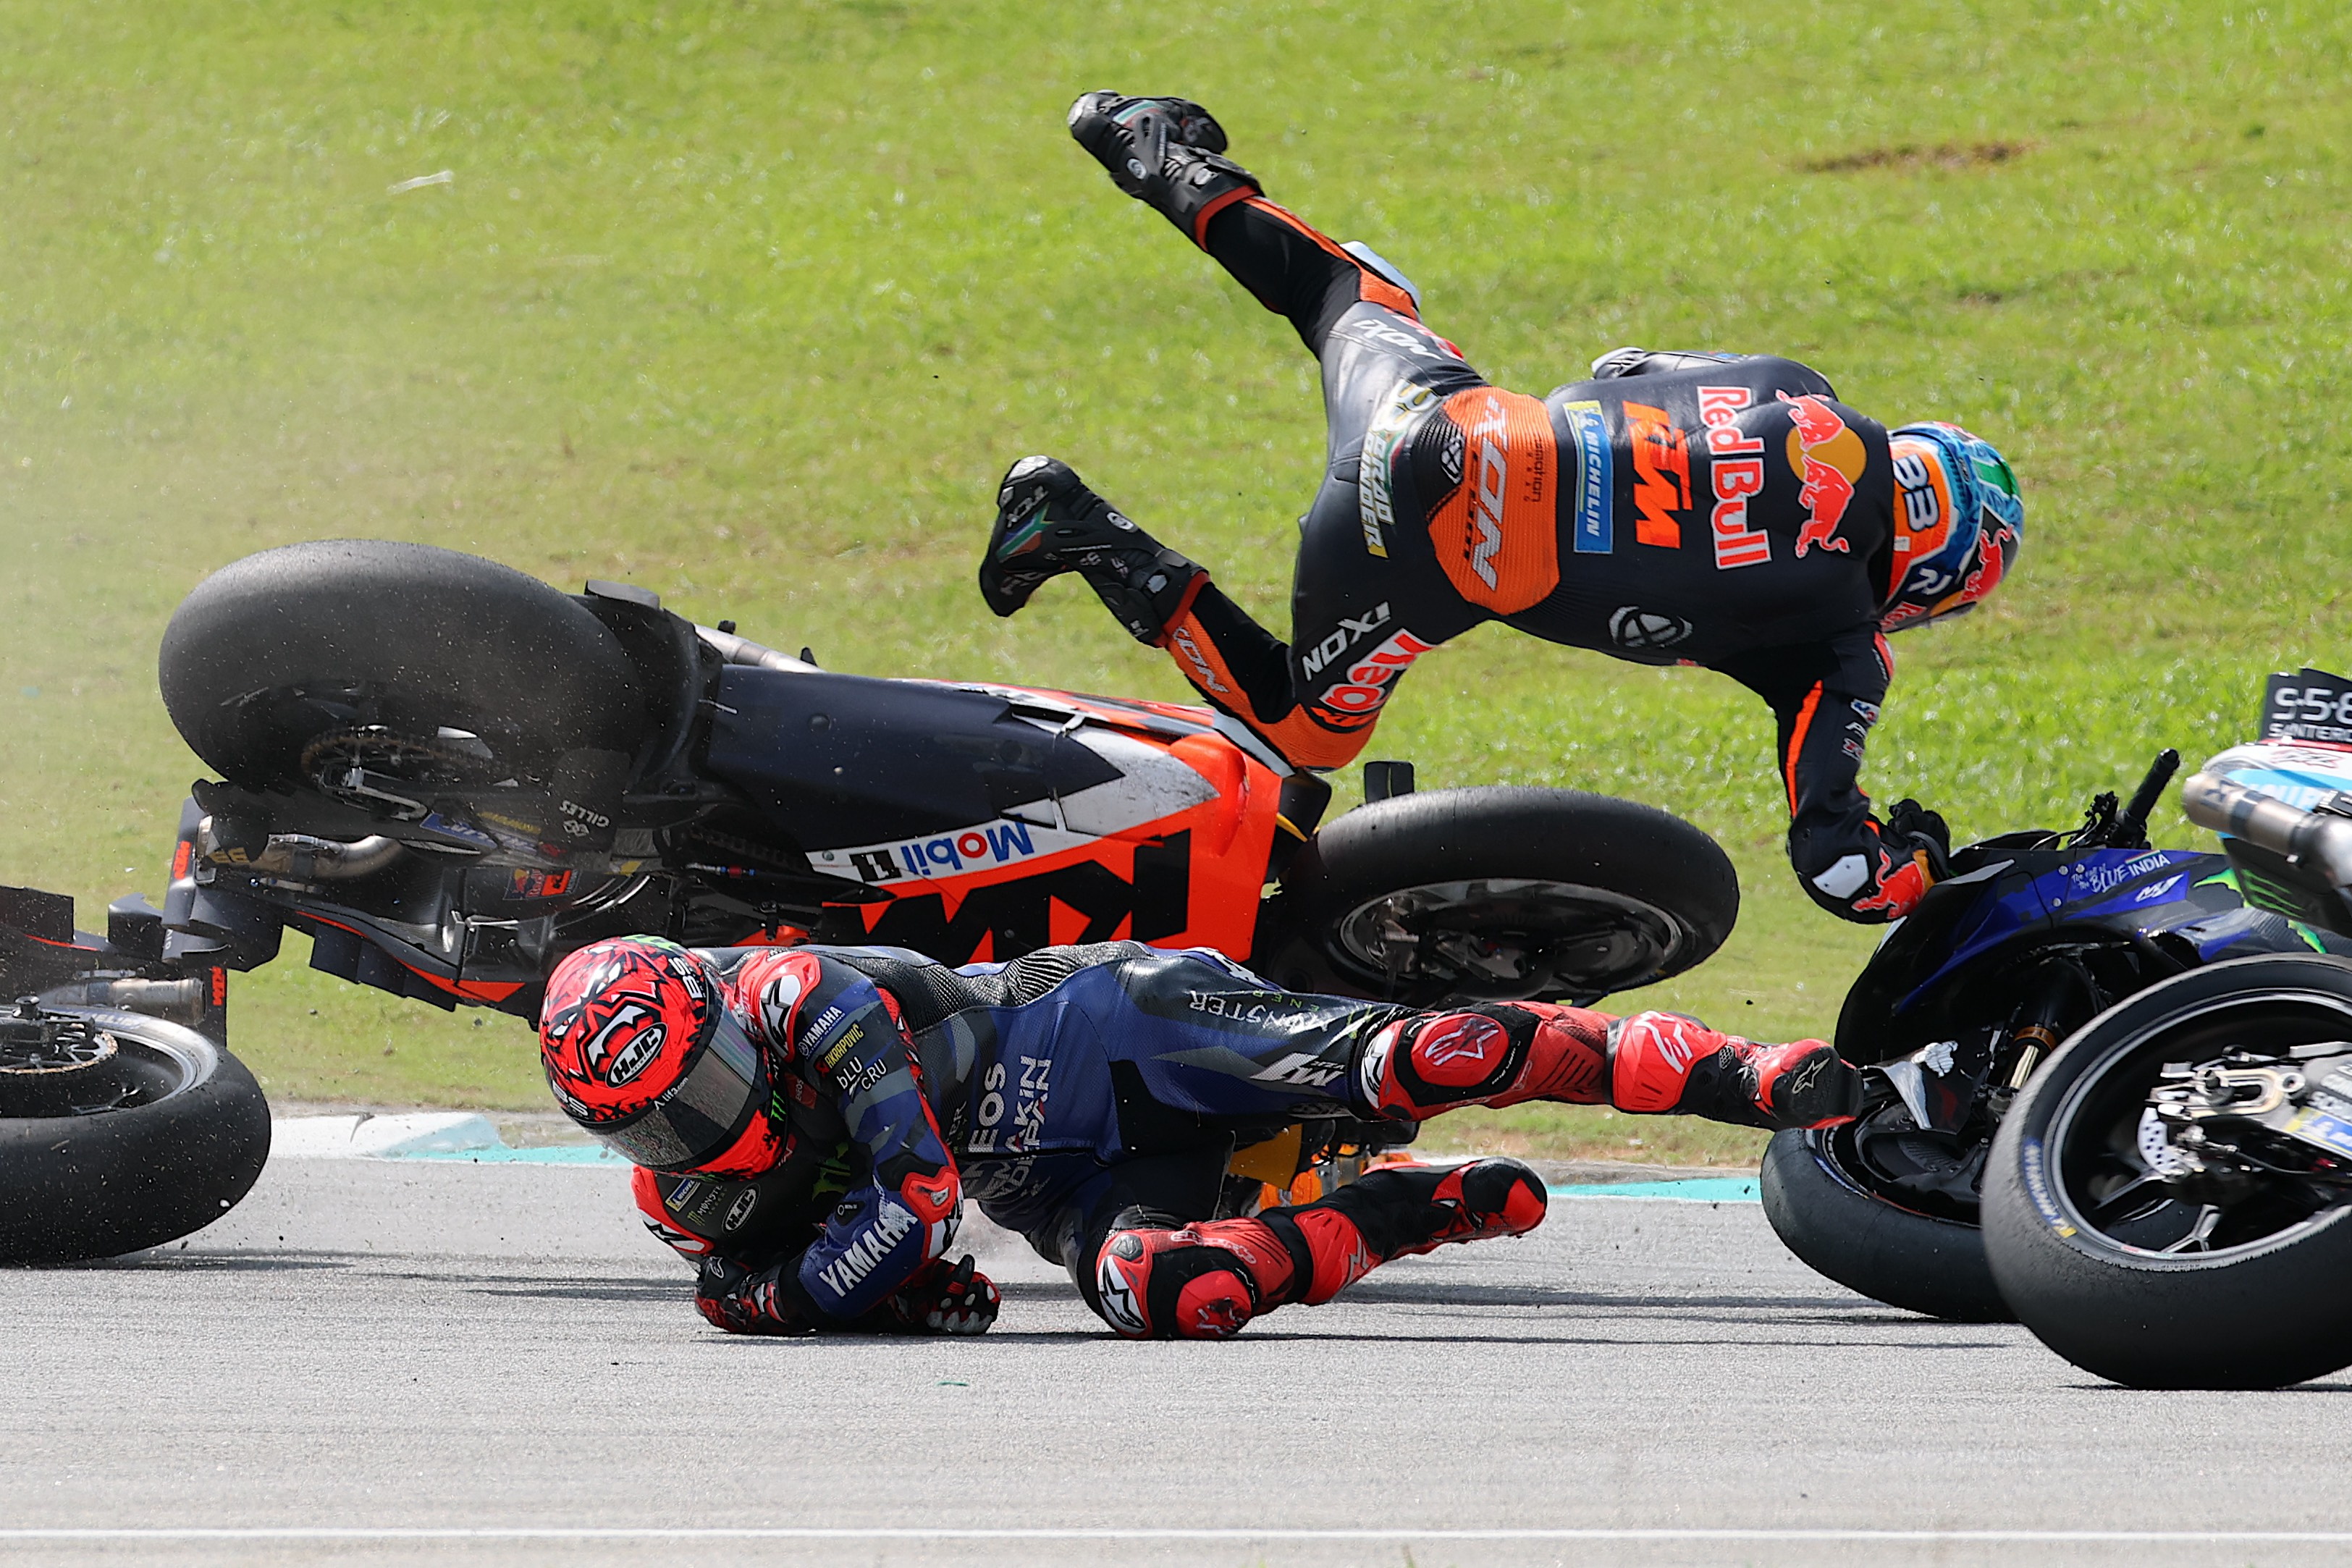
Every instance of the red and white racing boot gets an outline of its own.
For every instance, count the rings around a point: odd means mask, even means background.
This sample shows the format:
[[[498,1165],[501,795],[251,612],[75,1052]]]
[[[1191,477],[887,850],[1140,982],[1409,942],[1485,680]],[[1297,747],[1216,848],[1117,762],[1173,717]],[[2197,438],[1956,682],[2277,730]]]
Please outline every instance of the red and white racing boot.
[[[1489,1158],[1450,1168],[1418,1165],[1384,1166],[1309,1205],[1265,1211],[1255,1217],[1162,1227],[1142,1226],[1112,1231],[1097,1256],[1093,1294],[1097,1312],[1121,1335],[1139,1339],[1223,1339],[1238,1332],[1252,1318],[1286,1303],[1323,1304],[1383,1262],[1449,1244],[1524,1234],[1541,1222],[1548,1204],[1544,1184],[1530,1168],[1513,1159]]]
[[[1725,1034],[1684,1016],[1652,1011],[1621,1018],[1585,1008],[1527,1002],[1479,1005],[1456,1011],[1411,1015],[1377,1031],[1356,1059],[1354,1089],[1362,1113],[1413,1121],[1469,1105],[1500,1108],[1534,1100],[1612,1105],[1635,1114],[1697,1114],[1733,1124],[1775,1129],[1829,1125],[1853,1117],[1861,1100],[1861,1075],[1819,1039],[1771,1046]]]

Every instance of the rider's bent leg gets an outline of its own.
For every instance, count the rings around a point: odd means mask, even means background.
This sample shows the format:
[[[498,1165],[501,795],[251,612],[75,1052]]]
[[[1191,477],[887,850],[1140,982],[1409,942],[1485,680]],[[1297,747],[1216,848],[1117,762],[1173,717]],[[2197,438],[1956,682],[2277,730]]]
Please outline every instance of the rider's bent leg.
[[[1601,1104],[1638,1114],[1693,1114],[1728,1123],[1772,1129],[1829,1125],[1852,1118],[1861,1100],[1861,1076],[1822,1040],[1767,1045],[1722,1033],[1684,1016],[1652,1011],[1622,1018],[1583,1008],[1529,1002],[1483,1005],[1457,1011],[1417,1014],[1387,1025],[1371,1036],[1356,1061],[1355,1095],[1366,1110],[1395,1120],[1420,1120],[1467,1106],[1505,1107],[1531,1100]]]
[[[979,573],[980,591],[993,614],[1008,617],[1023,607],[1040,584],[1070,571],[1081,574],[1112,615],[1140,642],[1160,645],[1208,584],[1207,571],[1150,536],[1086,485],[1068,465],[1045,456],[1018,459],[1001,480],[997,514]]]
[[[1125,1337],[1139,1339],[1222,1339],[1233,1336],[1254,1317],[1285,1304],[1323,1304],[1383,1262],[1452,1243],[1524,1234],[1544,1218],[1547,1199],[1540,1177],[1517,1161],[1495,1157],[1448,1169],[1408,1165],[1380,1169],[1310,1205],[1265,1211],[1255,1217],[1176,1225],[1139,1209],[1120,1215],[1095,1255],[1090,1300],[1106,1321]]]
[[[1323,365],[1323,392],[1333,462],[1303,524],[1291,645],[1266,631],[1203,576],[1181,590],[1181,606],[1161,622],[1123,610],[1110,592],[1104,598],[1139,639],[1163,647],[1205,700],[1247,725],[1295,765],[1322,769],[1345,765],[1363,750],[1388,691],[1418,655],[1481,620],[1433,571],[1424,582],[1390,571],[1383,526],[1365,517],[1387,503],[1360,500],[1354,459],[1370,428],[1406,384],[1441,395],[1481,384],[1457,351],[1421,325],[1415,299],[1394,275],[1374,267],[1264,196],[1257,178],[1226,155],[1226,134],[1203,107],[1179,98],[1132,98],[1106,91],[1086,94],[1070,110],[1070,132],[1127,194],[1152,206],[1217,261],[1269,310],[1286,317]]]
[[[1209,703],[1242,721],[1295,766],[1323,769],[1340,767],[1353,760],[1366,746],[1378,713],[1313,712],[1297,700],[1290,647],[1269,633],[1204,577],[1184,612],[1171,623],[1161,642],[1182,675]],[[1384,694],[1384,686],[1366,689]]]

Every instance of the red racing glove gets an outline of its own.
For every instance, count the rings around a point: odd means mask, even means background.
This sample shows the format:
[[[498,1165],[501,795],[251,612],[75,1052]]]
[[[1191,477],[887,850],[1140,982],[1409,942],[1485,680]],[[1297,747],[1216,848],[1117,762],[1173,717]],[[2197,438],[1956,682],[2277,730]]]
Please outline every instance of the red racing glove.
[[[992,1281],[976,1270],[973,1258],[968,1255],[951,1268],[942,1259],[929,1259],[871,1317],[890,1319],[897,1332],[975,1335],[987,1331],[998,1316],[1003,1298]]]

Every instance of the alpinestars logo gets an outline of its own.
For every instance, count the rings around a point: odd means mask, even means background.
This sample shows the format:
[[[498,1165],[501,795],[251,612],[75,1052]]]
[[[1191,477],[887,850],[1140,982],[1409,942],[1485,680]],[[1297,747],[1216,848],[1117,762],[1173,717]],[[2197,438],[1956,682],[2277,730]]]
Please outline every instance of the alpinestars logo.
[[[1492,1020],[1475,1016],[1454,1020],[1451,1027],[1417,1038],[1412,1051],[1417,1067],[1434,1068],[1463,1060],[1480,1067],[1486,1062],[1490,1047],[1503,1040],[1502,1031]]]
[[[1130,1235],[1117,1237],[1105,1247],[1099,1258],[1097,1273],[1097,1292],[1102,1314],[1118,1332],[1130,1337],[1144,1337],[1150,1331],[1133,1288],[1120,1264],[1119,1248],[1128,1247],[1135,1260],[1142,1258],[1142,1245]]]

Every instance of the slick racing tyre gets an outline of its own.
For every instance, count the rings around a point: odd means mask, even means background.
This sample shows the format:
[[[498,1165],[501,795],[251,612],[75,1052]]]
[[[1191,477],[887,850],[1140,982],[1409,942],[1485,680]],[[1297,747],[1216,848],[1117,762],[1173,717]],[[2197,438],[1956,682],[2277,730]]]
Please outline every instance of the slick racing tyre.
[[[320,784],[321,775],[368,772],[450,784],[545,775],[560,756],[576,748],[632,752],[646,724],[633,666],[617,640],[588,609],[541,581],[490,561],[435,547],[378,540],[319,541],[272,549],[231,563],[200,583],[175,611],[163,639],[159,663],[163,695],[171,717],[192,750],[231,782],[254,788]]]
[[[1861,1294],[1898,1308],[1956,1322],[2000,1322],[2013,1319],[1990,1272],[1981,1230],[1964,1205],[1953,1204],[1943,1213],[1931,1212],[1930,1204],[1891,1184],[1877,1139],[1850,1124],[1843,1128],[1780,1131],[1769,1143],[1762,1163],[1759,1195],[1769,1222],[1790,1250],[1819,1273]]]
[[[1991,1273],[2020,1319],[2052,1349],[2088,1373],[2142,1388],[2270,1388],[2299,1383],[2352,1364],[2352,1213],[2340,1184],[2260,1172],[2203,1193],[2166,1181],[2150,1164],[2149,1096],[2168,1063],[2195,1067],[2235,1051],[2282,1055],[2297,1046],[2352,1039],[2352,965],[2330,958],[2268,955],[2226,962],[2180,974],[2128,998],[2085,1025],[2053,1056],[2011,1107],[1995,1141],[1983,1210]],[[2164,1157],[2162,1124],[2154,1131],[2156,1158]]]
[[[20,1005],[0,1019],[0,1264],[63,1262],[118,1256],[176,1239],[209,1224],[241,1199],[257,1178],[268,1152],[271,1125],[262,1091],[243,1064],[192,1029],[142,1015],[96,1008],[27,1010]]]
[[[1664,978],[1696,965],[1717,949],[1736,923],[1739,897],[1736,872],[1721,848],[1701,830],[1661,810],[1619,799],[1553,787],[1489,786],[1404,794],[1350,811],[1316,834],[1285,872],[1281,906],[1288,967],[1275,966],[1286,982],[1425,1005],[1445,1001],[1536,999],[1585,1002]]]

